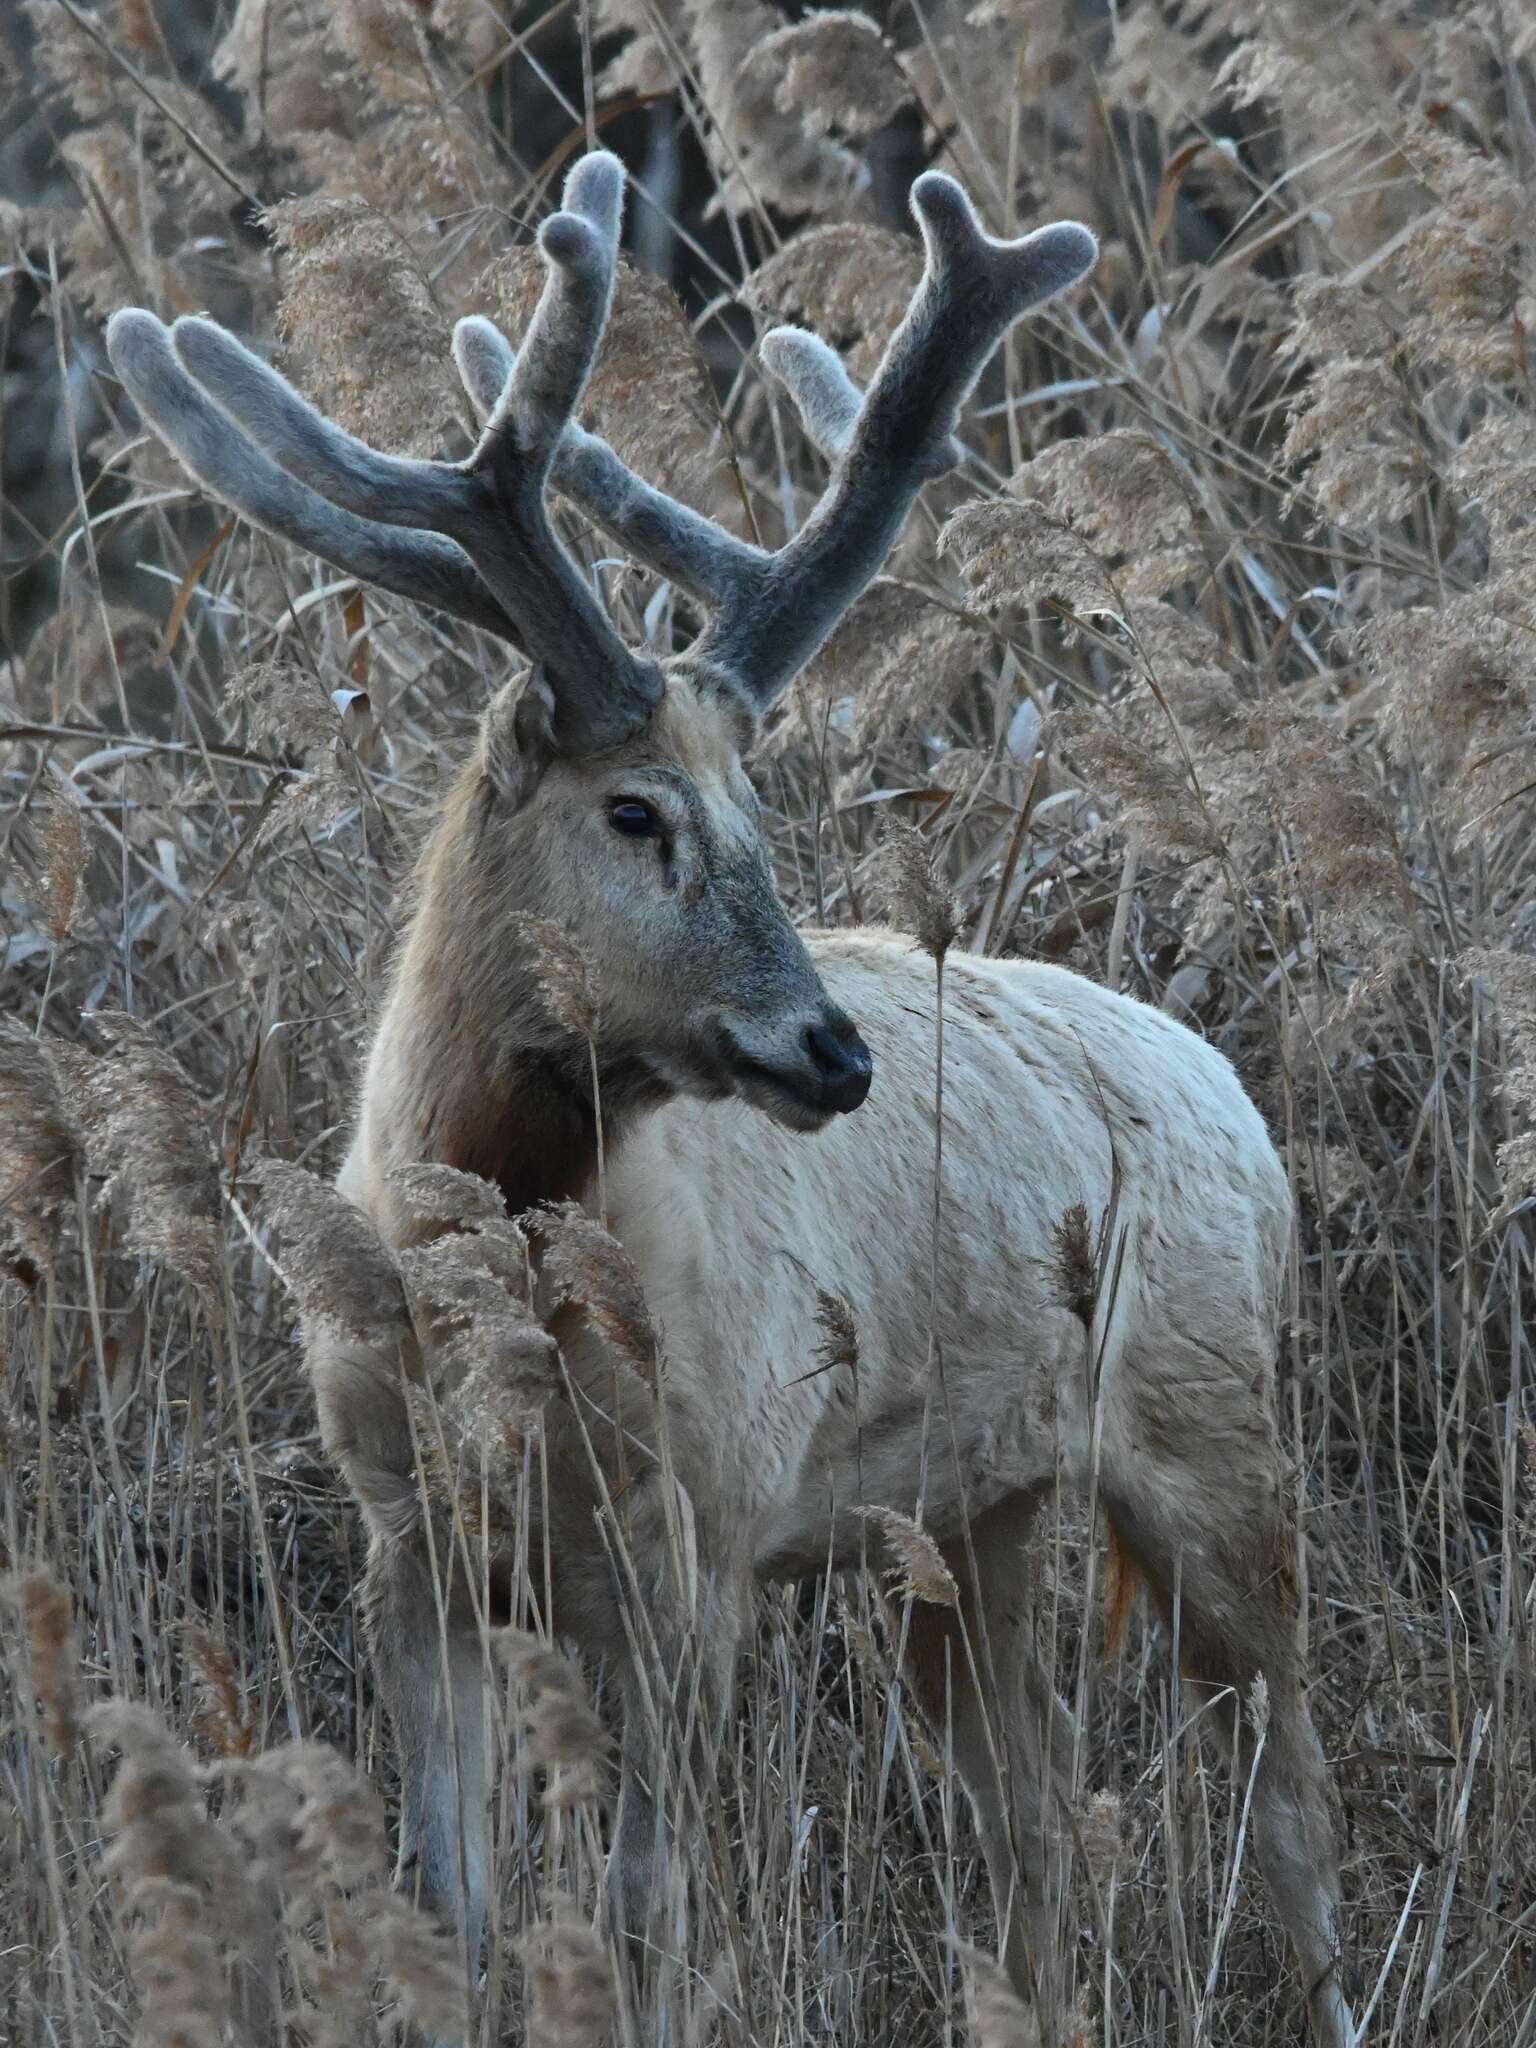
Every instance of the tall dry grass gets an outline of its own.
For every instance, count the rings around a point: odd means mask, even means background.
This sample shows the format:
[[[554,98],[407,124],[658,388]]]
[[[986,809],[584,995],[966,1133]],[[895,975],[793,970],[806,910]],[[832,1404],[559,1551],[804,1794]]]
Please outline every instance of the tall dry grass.
[[[139,430],[104,365],[97,322],[118,303],[211,311],[281,353],[316,401],[391,449],[463,445],[445,337],[464,310],[519,324],[533,290],[526,228],[590,135],[618,142],[645,183],[593,417],[646,474],[770,538],[810,504],[817,466],[749,355],[758,321],[805,316],[867,371],[916,271],[894,195],[926,157],[958,172],[997,232],[1063,212],[1091,222],[1106,251],[1089,289],[1012,340],[977,397],[966,476],[931,489],[895,560],[794,694],[759,764],[785,895],[810,919],[853,922],[880,900],[883,820],[919,825],[964,945],[1063,961],[1186,1017],[1232,1054],[1287,1153],[1301,1213],[1282,1361],[1318,1718],[1341,1796],[1349,1931],[1374,2040],[1536,2044],[1536,1414],[1527,1348],[1536,1185],[1536,617],[1531,238],[1536,19],[1519,4],[1064,5],[1064,0],[939,1],[785,24],[757,0],[621,0],[508,14],[487,0],[257,0],[188,11],[163,0],[32,0],[9,31],[16,189],[3,195],[7,666],[0,680],[0,1200],[5,1570],[0,2033],[20,2044],[362,2042],[455,2022],[467,1994],[438,1935],[387,1889],[388,1742],[358,1645],[359,1530],[320,1455],[290,1305],[317,1277],[374,1315],[399,1279],[334,1241],[292,1169],[333,1167],[413,848],[498,668],[492,650],[224,519]],[[599,1884],[608,1783],[590,1686],[540,1644],[498,1645],[495,1921],[473,2038],[564,2043],[1028,2042],[1029,2024],[984,1962],[992,1914],[964,1797],[894,1677],[892,1624],[867,1584],[769,1595],[727,1747],[702,1785],[703,1847],[665,1880],[675,1946],[638,1991],[614,1965]],[[1102,1665],[1082,1605],[1094,1532],[1059,1518],[1038,1546],[1038,1624],[1080,1727],[1079,2040],[1269,2043],[1298,2037],[1301,1993],[1249,1865],[1241,1786],[1211,1763],[1149,1623]],[[529,1416],[550,1373],[541,1338],[507,1324],[515,1382],[459,1421],[511,1503],[539,1478]],[[669,641],[672,597],[606,560],[598,573],[628,631]],[[829,1297],[821,1353],[846,1357],[857,1335]]]

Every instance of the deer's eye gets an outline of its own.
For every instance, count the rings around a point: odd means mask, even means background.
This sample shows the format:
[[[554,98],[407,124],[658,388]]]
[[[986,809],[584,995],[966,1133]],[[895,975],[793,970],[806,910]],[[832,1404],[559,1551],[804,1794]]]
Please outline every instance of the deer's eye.
[[[662,828],[660,818],[651,805],[635,798],[618,798],[611,802],[608,809],[608,819],[613,829],[625,836],[637,838],[660,836]]]

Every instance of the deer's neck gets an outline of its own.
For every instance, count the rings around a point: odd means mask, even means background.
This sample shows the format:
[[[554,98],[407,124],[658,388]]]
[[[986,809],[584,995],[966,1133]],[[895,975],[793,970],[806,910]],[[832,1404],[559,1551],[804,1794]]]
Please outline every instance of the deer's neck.
[[[369,1059],[348,1181],[390,1237],[410,1235],[410,1226],[390,1185],[390,1173],[407,1164],[437,1163],[474,1173],[500,1186],[511,1215],[550,1201],[584,1197],[596,1183],[598,1130],[589,1047],[555,1028],[512,924],[529,905],[516,900],[517,861],[488,865],[479,854],[476,792],[468,777],[452,797],[419,871],[419,902]],[[606,1148],[613,1152],[636,1117],[663,1097],[636,1063],[598,1043],[598,1093]]]

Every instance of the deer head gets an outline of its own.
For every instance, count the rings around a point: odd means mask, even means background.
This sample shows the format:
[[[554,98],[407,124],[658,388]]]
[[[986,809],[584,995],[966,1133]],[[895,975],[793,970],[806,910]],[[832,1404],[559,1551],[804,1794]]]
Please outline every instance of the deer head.
[[[760,721],[879,569],[923,483],[954,466],[959,410],[1000,337],[1017,318],[1082,278],[1097,256],[1089,231],[1064,222],[1009,243],[985,235],[961,187],[934,171],[916,180],[911,200],[926,248],[926,272],[866,394],[813,334],[781,327],[763,339],[762,358],[795,400],[810,437],[832,464],[827,489],[805,525],[777,551],[760,550],[649,486],[574,418],[607,319],[619,240],[624,171],[613,155],[596,151],[578,162],[538,239],[549,277],[519,351],[480,317],[458,323],[454,359],[485,429],[468,460],[452,463],[385,457],[326,420],[280,377],[213,322],[121,310],[108,325],[108,353],[140,410],[203,485],[246,517],[358,578],[450,613],[524,650],[531,666],[487,711],[476,772],[485,863],[506,879],[506,906],[561,922],[598,965],[606,1035],[668,1087],[708,1095],[737,1092],[797,1128],[858,1107],[870,1086],[870,1057],[852,1024],[830,1001],[776,896],[743,757]],[[627,647],[550,525],[544,496],[550,485],[694,603],[706,623],[689,650],[657,662]]]

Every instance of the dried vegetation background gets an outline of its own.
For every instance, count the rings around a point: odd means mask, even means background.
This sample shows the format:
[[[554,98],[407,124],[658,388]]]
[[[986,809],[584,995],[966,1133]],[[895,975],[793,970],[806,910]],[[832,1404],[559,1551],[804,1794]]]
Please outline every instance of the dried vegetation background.
[[[632,164],[631,258],[590,411],[631,463],[769,538],[811,503],[817,464],[751,356],[761,323],[803,316],[867,373],[917,271],[899,195],[927,159],[963,177],[995,232],[1075,214],[1104,239],[1091,285],[1013,338],[977,395],[965,478],[932,488],[888,572],[794,693],[759,763],[786,895],[809,919],[855,922],[880,900],[870,860],[888,814],[921,825],[972,948],[1062,961],[1186,1017],[1232,1054],[1290,1160],[1301,1216],[1281,1371],[1303,1545],[1315,1708],[1341,1791],[1349,1933],[1375,2040],[1527,2047],[1536,2040],[1536,1434],[1528,1347],[1536,1186],[1536,440],[1530,403],[1536,12],[1508,3],[934,0],[788,22],[758,0],[608,0],[505,12],[500,0],[34,0],[5,16],[0,807],[1,1474],[8,1605],[0,1679],[0,2034],[19,2044],[364,2043],[453,2018],[463,1992],[434,1932],[387,1889],[388,1744],[359,1645],[359,1532],[320,1455],[291,1305],[374,1313],[400,1283],[296,1170],[331,1171],[414,846],[499,668],[490,644],[353,587],[204,503],[133,418],[104,362],[98,323],[118,303],[212,312],[275,353],[320,405],[390,450],[464,445],[445,340],[465,310],[520,324],[533,291],[527,238],[571,154],[597,133]],[[588,1675],[517,1639],[502,1644],[496,1927],[475,2038],[544,2043],[1028,2043],[1029,2027],[983,1964],[991,1912],[964,1797],[891,1676],[891,1631],[867,1583],[768,1598],[739,1717],[706,1795],[710,1849],[670,1878],[681,1960],[626,2003],[611,1966],[598,1879],[608,1784]],[[1038,1622],[1080,1719],[1079,2044],[1296,2041],[1300,1992],[1249,1866],[1243,1789],[1204,1753],[1150,1623],[1102,1663],[1082,1596],[1093,1533],[1065,1520],[1041,1541]],[[687,620],[585,539],[626,629],[664,644]],[[477,1422],[516,1487],[538,1468],[491,1388]],[[828,1356],[858,1341],[829,1303]]]

